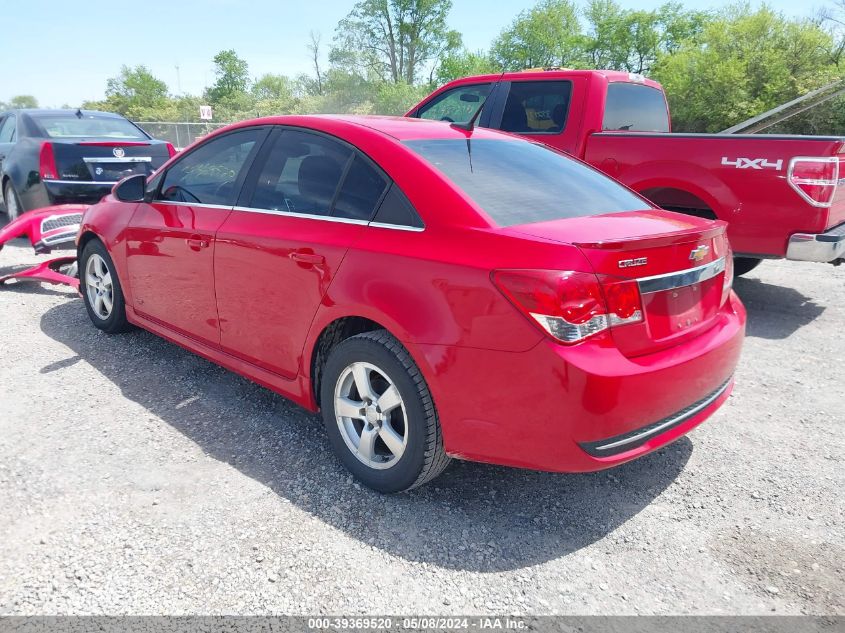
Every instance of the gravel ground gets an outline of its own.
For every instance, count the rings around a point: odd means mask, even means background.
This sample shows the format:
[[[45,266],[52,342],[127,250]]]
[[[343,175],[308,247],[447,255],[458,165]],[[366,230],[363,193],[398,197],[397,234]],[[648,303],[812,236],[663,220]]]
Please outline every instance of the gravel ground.
[[[355,484],[331,454],[320,420],[272,393],[143,331],[110,338],[94,329],[72,290],[27,282],[0,291],[0,523],[0,613],[9,614],[452,614],[462,613],[845,614],[845,483],[842,391],[845,348],[845,268],[768,261],[735,286],[749,308],[748,336],[733,398],[709,422],[668,448],[612,471],[586,475],[556,475],[456,462],[434,483],[405,495],[383,497]],[[26,243],[15,243],[0,251],[0,274],[38,260]]]

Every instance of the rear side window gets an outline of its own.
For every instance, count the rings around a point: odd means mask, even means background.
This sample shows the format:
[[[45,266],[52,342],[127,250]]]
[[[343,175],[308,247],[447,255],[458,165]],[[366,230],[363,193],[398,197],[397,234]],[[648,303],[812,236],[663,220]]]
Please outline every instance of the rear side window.
[[[657,132],[669,132],[669,113],[664,95],[660,90],[644,85],[620,82],[609,84],[606,101],[603,125],[603,129],[608,131],[615,130]]]
[[[373,221],[377,223],[420,229],[424,229],[424,224],[410,202],[397,185],[393,184],[384,198]]]
[[[119,117],[109,117],[90,113],[86,114],[78,113],[33,113],[31,117],[42,132],[42,136],[60,139],[90,138],[124,140],[149,140],[148,136],[138,128],[127,120]]]
[[[530,81],[512,83],[504,108],[500,129],[510,132],[528,134],[557,133],[562,132],[566,124],[572,87],[571,81]]]
[[[388,185],[386,178],[361,155],[350,147],[321,135],[295,130],[285,130],[278,136],[263,165],[250,204],[252,208],[282,211],[307,215],[328,216],[367,221],[371,219]]]
[[[9,114],[0,124],[0,143],[11,143],[15,141],[16,120],[16,116],[13,114]]]
[[[164,201],[227,206],[233,206],[239,192],[238,184],[240,176],[255,145],[267,131],[258,127],[229,133],[204,143],[181,158],[166,171],[159,198]]]
[[[417,117],[425,119],[453,122],[468,122],[473,115],[485,104],[491,88],[491,84],[485,83],[457,87],[442,93],[418,109]]]
[[[539,144],[520,140],[479,139],[469,141],[451,140],[420,140],[404,141],[407,145],[444,174],[473,200],[500,227],[561,219],[651,208],[649,204],[610,178],[587,166]]]

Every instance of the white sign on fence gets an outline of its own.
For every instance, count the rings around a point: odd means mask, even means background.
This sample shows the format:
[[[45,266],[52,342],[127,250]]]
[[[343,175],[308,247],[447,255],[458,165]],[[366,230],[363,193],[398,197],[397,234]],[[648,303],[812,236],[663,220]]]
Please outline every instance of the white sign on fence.
[[[200,118],[203,120],[212,120],[213,114],[211,106],[207,105],[201,105],[200,108]]]

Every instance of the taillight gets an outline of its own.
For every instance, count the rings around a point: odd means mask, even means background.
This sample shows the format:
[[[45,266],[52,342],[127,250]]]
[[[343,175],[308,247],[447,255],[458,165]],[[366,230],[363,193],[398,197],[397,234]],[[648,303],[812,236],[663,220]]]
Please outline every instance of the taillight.
[[[732,250],[728,246],[727,248],[725,258],[725,265],[722,296],[721,297],[720,306],[724,305],[727,300],[732,288],[734,277],[734,263]]]
[[[166,145],[168,153],[171,158],[176,155],[177,152],[175,148],[171,143],[167,142]]]
[[[612,325],[621,325],[642,320],[642,314],[639,291],[635,281],[612,281],[609,277],[604,287],[595,274],[569,271],[535,270],[502,270],[493,272],[492,281],[512,303],[535,322],[547,333],[560,342],[572,344],[603,331]]]
[[[795,157],[790,162],[788,169],[787,178],[790,185],[802,198],[810,204],[817,207],[827,207],[831,206],[836,190],[839,178],[839,162],[837,157]]]
[[[44,142],[41,146],[39,157],[39,170],[41,180],[53,180],[58,179],[58,172],[56,165],[53,143],[48,142]]]

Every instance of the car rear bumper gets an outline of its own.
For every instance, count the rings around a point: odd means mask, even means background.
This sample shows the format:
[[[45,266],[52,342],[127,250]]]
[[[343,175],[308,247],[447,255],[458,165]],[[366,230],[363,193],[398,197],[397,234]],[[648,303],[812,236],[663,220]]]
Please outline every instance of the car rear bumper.
[[[800,233],[793,234],[789,239],[786,257],[791,260],[818,262],[831,262],[845,257],[845,222],[820,234]]]
[[[692,339],[667,350],[627,359],[607,337],[568,347],[545,340],[527,352],[513,353],[441,346],[422,346],[413,352],[422,353],[427,377],[439,412],[447,453],[458,458],[555,472],[586,472],[604,469],[635,459],[678,439],[712,415],[727,399],[733,387],[733,375],[740,356],[745,327],[745,309],[734,293],[712,328]]]
[[[50,204],[69,204],[74,203],[93,204],[100,201],[103,197],[109,194],[116,183],[112,182],[78,181],[66,180],[43,180]]]

